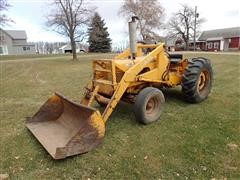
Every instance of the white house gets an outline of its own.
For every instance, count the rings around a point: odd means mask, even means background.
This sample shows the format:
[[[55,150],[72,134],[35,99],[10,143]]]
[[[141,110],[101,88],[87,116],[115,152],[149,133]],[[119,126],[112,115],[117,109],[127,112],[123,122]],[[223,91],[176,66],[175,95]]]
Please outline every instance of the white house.
[[[0,29],[0,55],[15,55],[30,54],[34,54],[36,53],[35,46],[34,44],[30,43],[27,42],[27,38],[26,31],[22,30],[6,30]]]
[[[60,52],[63,53],[72,53],[72,49],[70,44],[68,44],[70,43],[66,44],[59,48]],[[86,45],[83,45],[79,43],[76,43],[76,52],[78,53],[82,52],[86,52],[87,50],[87,49]]]

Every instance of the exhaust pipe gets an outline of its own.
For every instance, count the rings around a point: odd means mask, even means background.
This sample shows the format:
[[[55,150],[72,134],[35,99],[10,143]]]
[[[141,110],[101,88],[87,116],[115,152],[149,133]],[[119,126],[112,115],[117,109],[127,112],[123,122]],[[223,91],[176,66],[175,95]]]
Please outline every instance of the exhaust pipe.
[[[129,27],[129,38],[130,48],[131,54],[131,58],[134,59],[136,58],[137,49],[136,45],[137,41],[136,28],[137,30],[137,24],[136,20],[140,19],[136,16],[132,16],[132,20],[128,23]]]

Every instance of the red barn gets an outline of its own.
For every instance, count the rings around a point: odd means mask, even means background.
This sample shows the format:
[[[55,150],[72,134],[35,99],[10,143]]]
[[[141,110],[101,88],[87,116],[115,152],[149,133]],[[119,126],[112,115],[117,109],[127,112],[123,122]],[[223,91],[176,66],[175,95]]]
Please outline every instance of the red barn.
[[[232,27],[234,28],[217,29],[215,30],[203,31],[198,40],[201,41],[205,41],[205,47],[201,50],[214,51],[225,51],[236,50],[240,50],[240,27]]]

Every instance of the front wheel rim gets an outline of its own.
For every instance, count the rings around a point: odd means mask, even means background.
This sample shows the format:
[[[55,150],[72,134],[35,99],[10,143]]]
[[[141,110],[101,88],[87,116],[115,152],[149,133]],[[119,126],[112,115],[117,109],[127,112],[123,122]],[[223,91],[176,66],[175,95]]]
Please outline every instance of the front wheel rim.
[[[160,99],[156,96],[152,97],[148,100],[148,101],[146,105],[146,114],[150,119],[155,118],[159,114],[161,106],[161,103]]]
[[[156,107],[156,100],[153,99],[155,98],[150,98],[148,102],[147,103],[146,108],[146,112],[147,114],[151,114],[154,110]]]

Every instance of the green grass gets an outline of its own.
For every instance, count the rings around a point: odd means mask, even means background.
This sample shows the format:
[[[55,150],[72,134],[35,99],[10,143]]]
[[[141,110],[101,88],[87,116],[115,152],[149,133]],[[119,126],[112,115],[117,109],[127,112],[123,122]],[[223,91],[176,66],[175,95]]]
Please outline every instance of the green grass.
[[[40,60],[44,58],[44,59],[48,58],[50,59],[59,58],[57,59],[62,58],[70,58],[71,60],[72,56],[73,55],[66,53],[68,54],[33,54],[17,55],[8,55],[0,56],[0,61],[9,60],[20,60],[18,59],[24,60],[35,59]],[[98,53],[90,53],[92,54],[86,53],[78,53],[78,56],[83,57],[83,56],[94,55],[98,55]]]
[[[71,56],[68,54],[60,54],[62,55],[56,54],[27,54],[25,55],[10,55],[0,56],[0,61],[3,60],[10,60],[23,59],[44,58],[46,58],[60,56]]]
[[[183,101],[180,88],[172,89],[165,92],[166,102],[164,111],[161,117],[161,121],[145,126],[135,121],[131,105],[119,104],[107,123],[105,139],[101,146],[87,154],[75,156],[59,161],[53,160],[51,157],[25,127],[25,117],[32,116],[54,91],[58,91],[77,102],[80,98],[84,87],[91,77],[91,63],[90,59],[111,56],[106,54],[94,57],[82,56],[78,62],[69,61],[70,57],[52,58],[48,60],[30,61],[11,61],[1,62],[1,113],[0,136],[1,140],[0,147],[0,174],[8,173],[11,179],[132,179],[208,179],[213,178],[222,179],[226,177],[230,179],[240,179],[240,93],[239,89],[240,75],[240,57],[235,55],[201,55],[212,60],[214,72],[214,81],[212,93],[207,100],[199,104],[190,104]],[[231,143],[239,146],[235,149],[231,149],[227,146]],[[194,54],[187,54],[186,58]]]

